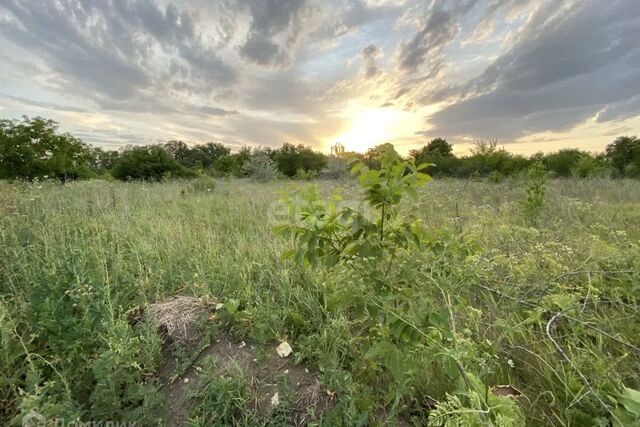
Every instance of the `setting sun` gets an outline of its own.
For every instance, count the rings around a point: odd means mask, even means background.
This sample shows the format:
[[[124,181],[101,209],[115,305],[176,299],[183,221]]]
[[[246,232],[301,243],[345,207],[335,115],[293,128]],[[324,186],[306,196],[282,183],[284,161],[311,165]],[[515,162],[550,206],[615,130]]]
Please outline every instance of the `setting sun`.
[[[337,137],[336,141],[344,144],[347,151],[354,151],[363,152],[372,147],[382,143],[387,142],[397,134],[399,130],[410,127],[411,115],[405,112],[387,108],[373,108],[355,112],[353,116],[351,129]]]

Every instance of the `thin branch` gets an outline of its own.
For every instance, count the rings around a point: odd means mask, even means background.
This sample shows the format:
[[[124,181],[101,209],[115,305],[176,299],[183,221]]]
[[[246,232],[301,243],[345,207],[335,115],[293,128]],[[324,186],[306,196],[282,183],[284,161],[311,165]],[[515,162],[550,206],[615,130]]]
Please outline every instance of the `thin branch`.
[[[611,334],[591,324],[561,312],[559,314],[563,317],[576,322],[618,343],[631,349],[640,354],[640,347],[622,340]],[[528,301],[522,300],[497,290],[481,284],[477,284],[480,288],[486,290],[499,296],[533,308],[540,308],[542,307]]]
[[[584,374],[579,369],[556,341],[551,333],[551,327],[556,320],[564,315],[564,311],[573,310],[575,307],[570,308],[554,314],[547,323],[545,329],[547,337],[550,339],[556,349],[579,375],[585,385],[594,396],[610,415],[618,422],[620,421],[611,410],[607,404],[603,401],[593,388]]]

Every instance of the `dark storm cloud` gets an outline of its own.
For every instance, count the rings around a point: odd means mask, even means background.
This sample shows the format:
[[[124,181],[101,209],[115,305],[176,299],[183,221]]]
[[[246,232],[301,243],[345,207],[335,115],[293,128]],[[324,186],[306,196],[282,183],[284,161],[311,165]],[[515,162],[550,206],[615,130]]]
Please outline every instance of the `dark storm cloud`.
[[[427,102],[436,98],[453,100],[452,104],[428,118],[433,127],[427,134],[514,138],[530,132],[568,129],[606,108],[610,113],[601,114],[600,120],[617,117],[624,113],[627,117],[639,114],[638,103],[630,101],[638,92],[640,85],[640,46],[637,41],[640,36],[640,5],[634,0],[620,0],[609,2],[606,8],[597,0],[577,2],[564,9],[555,2],[539,9],[530,19],[527,25],[508,50],[494,61],[481,75],[465,84],[448,88],[424,99]]]
[[[368,47],[364,48],[361,52],[363,63],[363,73],[365,78],[368,79],[376,76],[379,72],[376,61],[381,55],[381,50],[377,46],[373,45],[369,45]]]
[[[265,66],[280,66],[289,65],[291,61],[291,55],[302,32],[305,22],[312,10],[305,0],[252,0],[247,2],[251,18],[250,28],[245,41],[239,48],[240,54],[246,59],[257,64]],[[244,5],[245,1],[239,4]]]
[[[6,9],[11,15],[0,24],[0,32],[7,39],[44,59],[51,68],[62,75],[68,84],[66,89],[84,89],[84,95],[94,96],[99,102],[127,101],[145,90],[153,89],[160,73],[162,58],[158,56],[158,46],[166,54],[176,56],[191,79],[206,85],[218,84],[223,85],[229,84],[237,78],[234,71],[217,57],[213,50],[202,44],[190,17],[171,5],[162,9],[149,0],[138,1],[66,0],[55,2],[44,0],[31,0],[27,2],[15,0],[3,0],[0,7]]]
[[[406,72],[414,72],[427,61],[432,73],[440,68],[444,60],[443,49],[454,40],[460,30],[459,18],[470,10],[477,0],[470,0],[455,2],[449,2],[437,0],[428,11],[419,30],[412,36],[410,40],[401,44],[398,51],[399,68]]]

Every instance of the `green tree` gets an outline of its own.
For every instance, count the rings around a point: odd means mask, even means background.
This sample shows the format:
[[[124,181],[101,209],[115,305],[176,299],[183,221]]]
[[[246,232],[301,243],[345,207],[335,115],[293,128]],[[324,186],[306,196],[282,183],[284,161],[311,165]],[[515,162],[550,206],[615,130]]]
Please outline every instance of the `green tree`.
[[[122,180],[159,180],[170,177],[193,177],[195,173],[186,169],[177,161],[161,146],[155,145],[145,146],[129,148],[123,152],[115,163],[112,170],[112,175],[116,178]]]
[[[378,145],[374,147],[369,148],[361,159],[366,166],[372,169],[379,169],[381,166],[381,160],[387,153],[392,152],[398,155],[393,144],[389,143],[384,143]],[[360,156],[357,157],[360,158]]]
[[[554,176],[561,177],[571,177],[583,158],[587,157],[591,157],[589,153],[576,149],[563,149],[556,152],[548,154],[545,156],[543,161],[546,167]]]
[[[112,150],[105,150],[99,147],[92,147],[90,151],[90,158],[89,162],[92,169],[97,172],[106,172],[110,170],[113,166],[120,155],[118,151]]]
[[[426,163],[431,163],[435,166],[431,172],[434,176],[449,176],[454,175],[459,165],[459,159],[453,155],[453,146],[447,140],[440,138],[435,138],[426,145],[419,149],[410,151],[410,157],[414,159],[417,164]]]
[[[202,145],[198,145],[194,147],[195,157],[196,161],[201,164],[203,168],[208,168],[212,165],[219,159],[230,154],[230,149],[222,144],[210,142]]]
[[[617,175],[622,177],[627,176],[636,177],[640,176],[640,139],[635,136],[622,136],[617,138],[614,142],[606,147],[606,156],[615,170]]]
[[[55,177],[64,182],[68,179],[72,179],[90,175],[89,162],[91,158],[91,153],[89,147],[78,139],[66,133],[57,132],[58,125],[55,121],[37,117],[31,119],[25,116],[21,121],[13,120],[0,120],[0,178],[12,179],[16,178],[29,179],[48,177]]]
[[[326,156],[321,153],[313,151],[311,148],[300,144],[296,146],[285,142],[282,147],[272,152],[272,157],[276,164],[279,172],[288,177],[294,177],[300,169],[305,172],[313,172],[318,173],[326,164]]]
[[[212,166],[217,159],[230,154],[230,149],[219,143],[210,142],[202,145],[195,145],[191,147],[182,141],[171,140],[163,145],[164,149],[170,154],[173,159],[177,161],[183,166],[189,168],[208,168]]]

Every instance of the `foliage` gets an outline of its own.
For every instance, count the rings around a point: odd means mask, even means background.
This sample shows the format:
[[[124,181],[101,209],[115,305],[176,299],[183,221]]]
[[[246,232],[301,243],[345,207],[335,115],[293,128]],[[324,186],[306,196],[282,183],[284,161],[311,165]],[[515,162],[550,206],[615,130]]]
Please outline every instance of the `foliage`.
[[[606,147],[606,156],[610,161],[614,169],[619,176],[640,177],[640,139],[635,136],[622,136],[617,138],[614,142]]]
[[[314,179],[318,177],[319,173],[313,170],[298,169],[295,175],[296,179],[309,181]]]
[[[143,419],[149,424],[160,424],[163,418],[165,403],[157,381],[150,378],[160,361],[161,342],[151,325],[146,325],[141,334],[134,333],[124,319],[118,319],[112,324],[105,327],[104,341],[108,344],[108,349],[101,353],[92,364],[92,370],[95,380],[95,385],[90,395],[91,413],[95,419],[105,420],[136,421]]]
[[[210,142],[205,144],[198,144],[190,147],[182,141],[169,141],[163,145],[164,149],[170,154],[172,158],[186,168],[192,168],[196,167],[205,168],[209,168],[220,158],[230,155],[230,149],[222,144]]]
[[[366,166],[372,169],[379,169],[381,165],[381,158],[388,152],[392,151],[397,153],[392,143],[384,143],[370,148],[363,155],[359,156],[352,156],[352,158],[357,158],[363,162]]]
[[[319,176],[323,178],[332,179],[337,179],[348,178],[350,170],[349,163],[348,159],[344,156],[339,156],[333,155],[327,157],[327,163],[324,169],[321,170]]]
[[[90,151],[90,167],[95,171],[101,173],[107,172],[112,169],[120,154],[118,151],[104,150],[99,147],[92,147]]]
[[[575,177],[582,178],[588,178],[600,176],[606,176],[608,172],[608,169],[606,165],[605,160],[603,156],[599,156],[593,157],[589,155],[585,155],[578,161],[573,169],[573,173]]]
[[[563,149],[553,153],[549,154],[545,156],[543,161],[546,167],[554,176],[561,177],[570,177],[584,158],[590,158],[589,154],[580,150],[574,149]]]
[[[273,152],[272,156],[277,166],[279,172],[285,176],[290,177],[296,176],[301,169],[305,173],[313,173],[317,174],[326,165],[326,157],[321,153],[315,152],[309,147],[302,145],[296,145],[285,143],[281,147]]]
[[[165,178],[176,177],[187,177],[194,176],[194,173],[186,169],[175,160],[160,146],[143,146],[141,147],[131,147],[122,152],[114,164],[111,172],[116,179],[123,180],[147,180],[158,181]]]
[[[251,155],[251,157],[242,164],[242,171],[244,175],[249,177],[253,180],[263,182],[272,180],[277,178],[278,174],[276,166],[270,157],[268,151],[262,150],[255,150]]]
[[[545,167],[540,161],[532,165],[528,172],[529,181],[526,190],[527,197],[522,203],[522,208],[525,219],[531,223],[534,223],[538,220],[544,209],[544,201],[546,188],[547,174]]]
[[[236,153],[222,156],[215,160],[211,167],[209,169],[209,173],[216,176],[232,176],[239,177],[243,176],[242,165],[250,159],[251,155],[251,149],[245,146]]]
[[[486,264],[471,235],[462,240],[443,232],[414,225],[415,242],[403,247],[401,242],[379,237],[384,222],[370,219],[366,210],[337,206],[342,199],[334,196],[329,202],[323,201],[315,188],[306,189],[300,204],[286,198],[294,223],[278,227],[279,231],[294,235],[294,249],[285,254],[300,263],[304,260],[319,269],[322,264],[330,267],[321,280],[327,315],[341,313],[353,329],[345,332],[352,344],[333,344],[327,335],[307,339],[310,348],[319,347],[333,355],[317,354],[319,364],[327,373],[326,382],[346,393],[354,393],[350,380],[379,391],[389,416],[402,416],[419,425],[524,425],[541,423],[540,417],[549,411],[562,419],[561,423],[617,422],[616,406],[604,403],[605,390],[623,379],[606,376],[606,368],[589,371],[598,390],[585,389],[581,363],[600,363],[585,354],[568,362],[555,346],[557,342],[550,330],[558,310],[570,310],[573,297],[564,287],[546,296],[540,306],[515,298],[514,312],[501,308],[497,311],[490,308],[496,301],[477,309],[478,290],[488,289],[489,302],[493,293],[484,283],[501,284],[499,295],[512,293],[511,285],[504,285],[504,267],[511,265],[509,259],[492,267],[493,259]],[[379,171],[371,170],[359,162],[355,169],[368,204],[379,214],[393,197],[381,197],[380,176],[402,177],[407,173],[388,173],[400,164],[397,158],[393,163],[381,162]],[[492,385],[518,381],[520,387],[530,388],[532,379],[526,372],[532,365],[546,377],[533,388],[555,389],[551,384],[559,377],[562,387],[552,392],[555,398],[567,392],[567,399],[525,403],[519,390],[503,386],[511,395],[494,394]],[[540,161],[531,168],[527,201],[522,204],[541,226],[540,210],[545,206],[546,171]],[[511,270],[509,278],[514,281],[517,274],[529,274],[533,277],[540,268],[553,270],[561,267],[551,261],[556,255],[548,254],[550,265]],[[588,332],[577,323],[571,334],[576,349],[589,344],[579,336]],[[342,414],[357,418],[371,416],[370,407],[362,416],[357,408],[344,408]],[[540,344],[532,344],[533,337],[539,329],[547,332]],[[524,367],[516,375],[512,358],[517,354]],[[402,214],[394,219],[399,223],[412,222],[401,218],[412,209],[403,204]],[[546,294],[545,285],[540,291],[533,283],[522,291]],[[335,367],[347,365],[351,380],[338,379],[345,372]],[[525,238],[513,227],[503,227],[517,239]],[[571,411],[565,409],[576,399],[585,399]],[[572,311],[570,316],[587,317],[594,313]],[[338,349],[345,345],[357,354],[346,354]],[[345,251],[355,240],[360,251]],[[326,329],[341,335],[340,328],[333,324]],[[357,240],[351,230],[370,237]],[[434,401],[423,401],[425,394],[436,397]],[[522,261],[541,259],[527,254]],[[488,335],[483,321],[495,332]],[[524,360],[518,349],[526,349]],[[558,363],[563,366],[559,372],[554,368]],[[490,234],[498,232],[494,223]],[[499,316],[498,322],[490,316]]]
[[[410,150],[410,157],[414,159],[417,164],[430,163],[435,166],[430,172],[435,176],[449,176],[455,174],[460,165],[460,160],[453,155],[453,146],[447,141],[441,138],[437,138],[432,140],[425,146],[420,149]]]
[[[64,182],[69,179],[89,176],[88,164],[90,159],[88,147],[79,140],[68,134],[62,134],[57,131],[57,123],[40,117],[32,118],[25,117],[20,121],[0,120],[0,179],[13,179],[18,178],[31,180],[35,178],[57,178]]]
[[[58,178],[62,180],[84,178],[98,178],[109,179],[110,175],[120,179],[147,179],[156,180],[166,177],[192,177],[207,174],[218,177],[232,176],[239,177],[248,175],[241,167],[251,158],[251,148],[245,147],[234,153],[220,142],[209,142],[202,144],[188,144],[183,141],[171,140],[159,146],[170,156],[171,162],[151,146],[138,147],[139,152],[132,156],[130,147],[121,153],[89,146],[70,135],[58,133],[56,122],[38,117],[31,119],[25,117],[22,121],[0,120],[0,179],[28,179]],[[538,153],[529,157],[510,153],[504,148],[499,148],[497,139],[477,141],[469,154],[460,156],[453,153],[453,145],[441,137],[433,139],[424,146],[410,151],[409,156],[417,164],[427,163],[431,165],[430,174],[437,177],[485,177],[494,182],[523,174],[537,161],[541,161],[553,177],[591,178],[610,175],[612,171],[616,177],[640,177],[640,140],[634,136],[621,136],[608,146],[604,154],[593,154],[576,149],[564,149],[546,154]],[[262,149],[274,163],[281,176],[309,179],[318,177],[334,179],[345,177],[347,173],[346,161],[350,158],[360,159],[369,169],[379,169],[384,152],[395,149],[390,142],[368,149],[365,153],[345,152],[344,146],[337,144],[332,148],[332,154],[327,156],[302,144],[285,143],[279,148]],[[138,173],[134,170],[138,162],[144,170]],[[128,158],[121,161],[121,155]]]
[[[413,218],[398,218],[398,207],[403,195],[407,194],[416,199],[417,190],[431,178],[420,171],[426,168],[427,164],[416,166],[413,161],[402,160],[394,150],[388,150],[380,156],[380,170],[370,169],[361,161],[356,160],[351,172],[358,177],[358,181],[364,192],[364,198],[370,206],[378,211],[376,219],[370,219],[363,213],[348,207],[338,208],[335,202],[340,200],[339,196],[335,195],[332,202],[324,203],[319,197],[317,192],[313,187],[304,193],[297,224],[283,225],[277,229],[280,233],[293,235],[298,251],[290,253],[300,261],[305,260],[314,265],[320,262],[330,265],[356,254],[360,256],[369,256],[406,246],[415,241],[420,230],[419,224]],[[295,215],[298,208],[296,202],[289,199],[289,210]]]
[[[154,375],[158,368],[160,336],[145,323],[130,325],[128,313],[176,294],[216,299],[224,305],[216,319],[205,319],[212,330],[232,324],[232,332],[269,345],[285,338],[294,348],[292,363],[303,363],[317,373],[323,395],[334,397],[319,425],[429,425],[429,420],[453,424],[466,414],[486,425],[517,424],[524,416],[526,425],[632,425],[636,422],[640,367],[638,310],[640,290],[640,188],[636,180],[592,176],[588,180],[547,178],[543,212],[534,225],[523,224],[521,201],[529,182],[517,179],[485,180],[437,180],[416,190],[416,201],[403,188],[399,203],[387,205],[396,215],[385,222],[382,243],[379,238],[381,210],[363,199],[359,181],[318,181],[315,186],[291,180],[285,199],[293,201],[293,226],[324,234],[334,221],[331,211],[353,210],[348,219],[335,219],[342,226],[361,216],[368,238],[357,242],[364,250],[338,256],[334,262],[304,244],[284,261],[279,255],[293,248],[290,241],[274,236],[273,204],[284,183],[200,177],[193,181],[137,182],[77,181],[63,187],[49,182],[0,182],[0,425],[20,425],[21,417],[32,410],[85,423],[110,412],[126,419],[141,417],[140,425],[153,424],[162,416],[162,392]],[[230,383],[193,403],[212,403],[203,410],[232,407],[241,384]],[[406,245],[393,235],[392,227],[414,223]],[[315,251],[315,265],[295,261],[299,251]],[[386,168],[377,170],[381,191],[385,191]],[[341,235],[352,236],[346,226]]]

